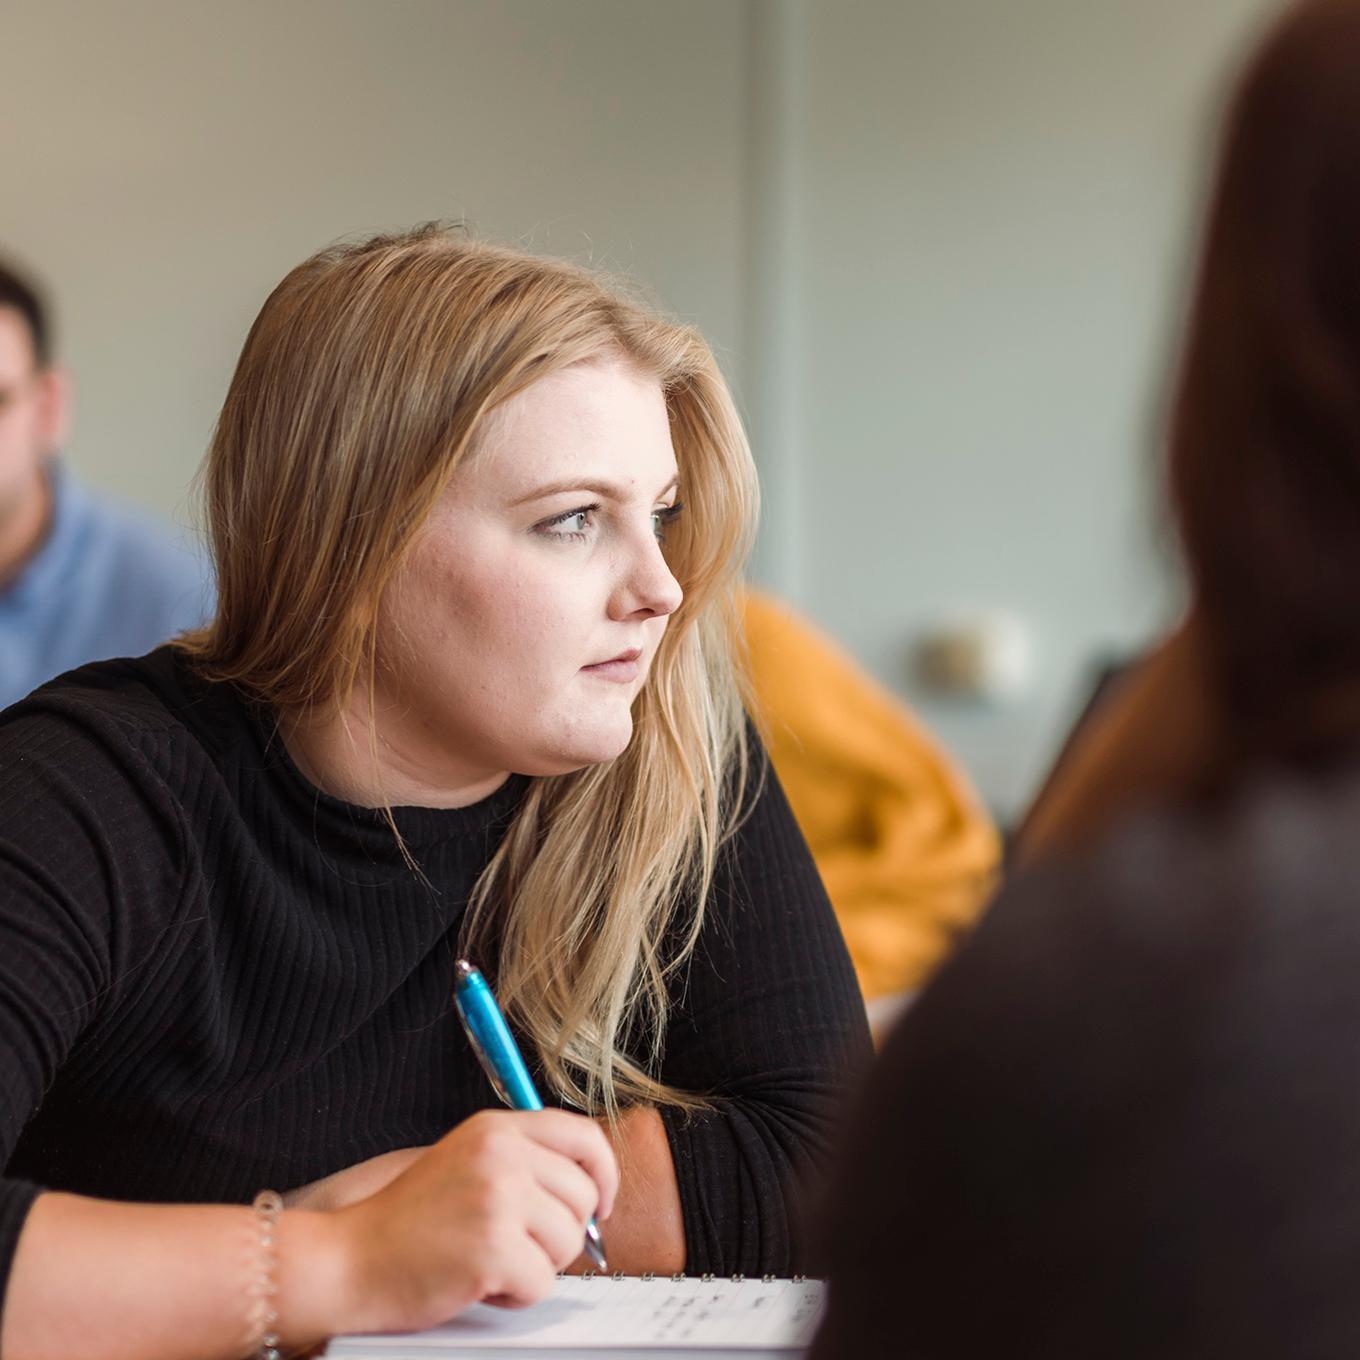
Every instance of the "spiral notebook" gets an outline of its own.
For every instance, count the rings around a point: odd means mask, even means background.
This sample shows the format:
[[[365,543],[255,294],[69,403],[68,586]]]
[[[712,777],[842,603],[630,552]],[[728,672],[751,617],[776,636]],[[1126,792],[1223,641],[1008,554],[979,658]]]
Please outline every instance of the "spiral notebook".
[[[443,1355],[463,1360],[530,1360],[551,1353],[618,1360],[633,1356],[654,1360],[754,1360],[761,1356],[785,1358],[799,1354],[810,1342],[824,1303],[824,1284],[804,1279],[620,1276],[561,1277],[550,1297],[529,1308],[515,1311],[476,1304],[446,1324],[417,1334],[338,1337],[330,1342],[325,1355],[360,1360],[432,1360]]]

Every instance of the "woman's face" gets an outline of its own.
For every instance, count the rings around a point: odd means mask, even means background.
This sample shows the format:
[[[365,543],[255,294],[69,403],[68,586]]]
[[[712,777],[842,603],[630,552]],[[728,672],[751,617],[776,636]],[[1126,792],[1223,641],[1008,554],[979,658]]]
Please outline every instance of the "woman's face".
[[[619,756],[632,736],[631,707],[683,592],[666,564],[660,539],[677,506],[677,467],[660,382],[620,359],[578,365],[543,378],[492,412],[466,460],[422,527],[382,604],[379,620],[379,735],[388,753],[410,773],[466,785],[499,773],[558,774]]]

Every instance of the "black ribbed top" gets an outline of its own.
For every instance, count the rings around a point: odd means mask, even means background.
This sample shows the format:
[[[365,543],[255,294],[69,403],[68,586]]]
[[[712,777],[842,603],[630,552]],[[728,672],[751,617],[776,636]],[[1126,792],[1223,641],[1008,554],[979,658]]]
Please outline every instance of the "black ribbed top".
[[[451,1002],[452,963],[467,899],[530,783],[517,775],[481,803],[461,809],[396,808],[396,821],[429,884],[404,865],[383,815],[320,794],[291,763],[269,720],[229,686],[205,683],[168,647],[138,660],[98,663],[59,679],[0,715],[0,1230],[0,1292],[30,1203],[43,1187],[137,1202],[244,1202],[262,1187],[292,1188],[394,1148],[430,1143],[495,1097],[464,1041]],[[690,1272],[789,1272],[804,1262],[795,1183],[824,1157],[833,1113],[869,1043],[854,978],[826,897],[772,770],[721,866],[698,950],[678,981],[661,1079],[718,1098],[717,1111],[691,1119],[664,1114],[681,1190]]]

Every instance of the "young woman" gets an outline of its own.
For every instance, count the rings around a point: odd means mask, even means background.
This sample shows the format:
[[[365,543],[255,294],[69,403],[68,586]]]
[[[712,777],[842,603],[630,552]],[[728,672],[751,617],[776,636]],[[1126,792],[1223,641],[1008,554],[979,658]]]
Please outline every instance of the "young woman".
[[[229,1356],[265,1345],[303,1346],[336,1331],[426,1326],[477,1299],[527,1303],[578,1256],[588,1215],[600,1215],[612,1269],[786,1272],[803,1259],[795,1182],[821,1155],[849,1065],[868,1043],[852,972],[808,855],[742,712],[732,641],[733,593],[756,507],[752,466],[730,399],[703,341],[642,311],[581,270],[428,230],[325,251],[293,271],[267,301],[246,343],[210,450],[205,481],[221,604],[211,626],[141,660],[95,664],[49,685],[0,719],[0,1279],[5,1282],[0,1349],[9,1360],[57,1356]],[[498,1111],[451,1008],[453,961],[466,951],[486,970],[551,1103],[585,1113]],[[282,1213],[251,1197],[285,1190]],[[271,1322],[258,1295],[277,1287]]]
[[[834,1286],[815,1360],[948,1356],[1324,1358],[1360,1354],[1360,1300],[1353,1282],[1360,1237],[1360,1102],[1355,1098],[1360,1029],[1360,853],[1360,80],[1360,0],[1312,0],[1288,8],[1245,75],[1229,118],[1171,428],[1169,478],[1194,597],[1187,620],[1096,717],[1028,824],[1027,866],[887,1045],[845,1148],[828,1247]]]

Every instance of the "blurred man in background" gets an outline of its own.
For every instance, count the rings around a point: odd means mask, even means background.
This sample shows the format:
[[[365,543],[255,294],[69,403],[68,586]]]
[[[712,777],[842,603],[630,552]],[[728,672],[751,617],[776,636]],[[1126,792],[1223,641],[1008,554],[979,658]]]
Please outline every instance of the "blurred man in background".
[[[90,660],[143,653],[178,632],[200,622],[211,605],[211,588],[205,564],[189,536],[151,516],[87,492],[57,461],[56,453],[66,433],[70,407],[69,380],[53,360],[48,313],[36,286],[0,263],[0,708],[14,702],[51,677]]]

